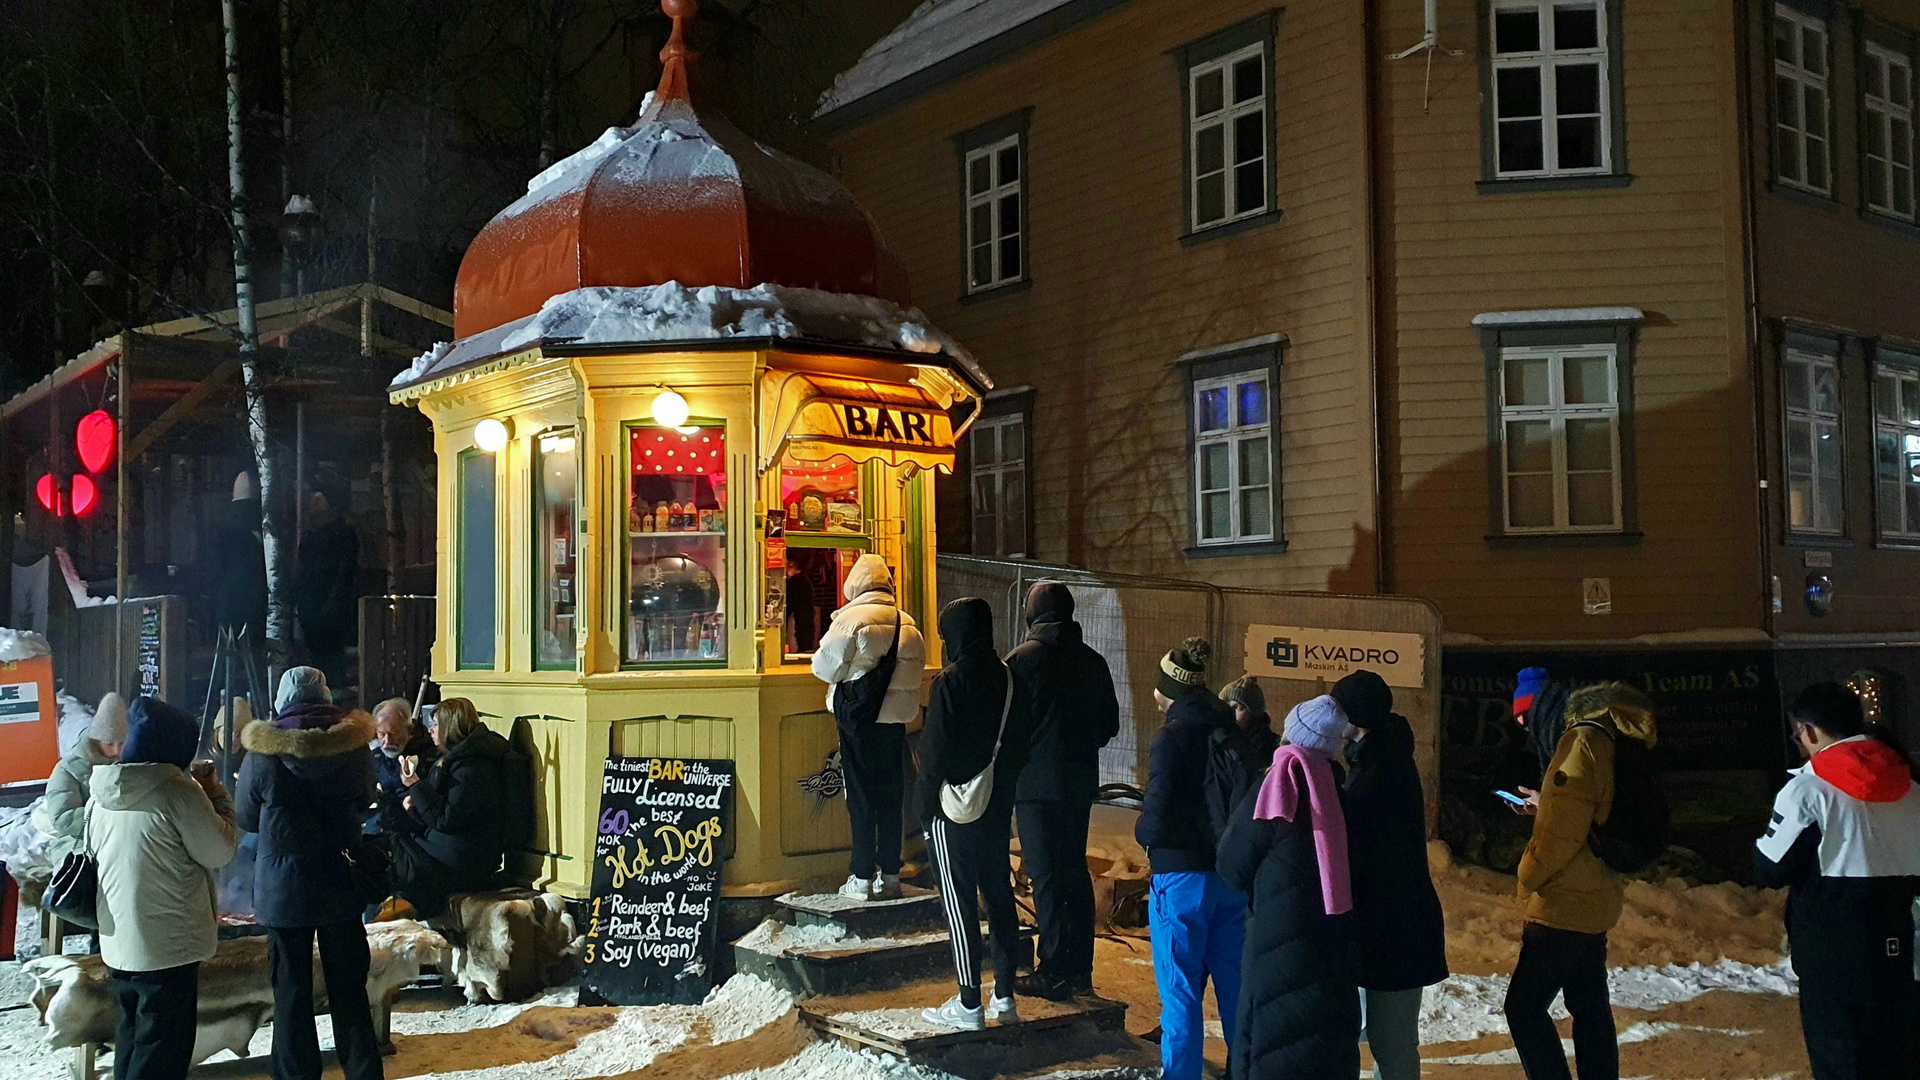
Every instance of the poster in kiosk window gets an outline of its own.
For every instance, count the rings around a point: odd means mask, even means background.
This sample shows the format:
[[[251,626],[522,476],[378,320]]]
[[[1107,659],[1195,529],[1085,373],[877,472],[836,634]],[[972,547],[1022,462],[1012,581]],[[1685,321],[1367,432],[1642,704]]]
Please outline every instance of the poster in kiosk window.
[[[727,760],[611,756],[606,760],[585,940],[583,986],[590,996],[615,1005],[699,1004],[713,987],[718,945],[718,910],[723,864],[734,820],[735,762]]]

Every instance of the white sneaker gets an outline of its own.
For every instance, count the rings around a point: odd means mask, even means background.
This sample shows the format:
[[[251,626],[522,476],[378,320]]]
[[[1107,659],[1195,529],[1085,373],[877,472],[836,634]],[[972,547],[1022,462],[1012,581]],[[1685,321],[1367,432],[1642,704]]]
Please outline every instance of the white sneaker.
[[[1012,1024],[1021,1022],[1016,1010],[1016,1000],[1011,996],[1004,997],[992,996],[984,1003],[984,1013],[985,1019],[1003,1024]]]
[[[957,1030],[978,1031],[985,1029],[984,1009],[965,1007],[957,994],[937,1008],[927,1008],[922,1011],[922,1017],[928,1023]]]
[[[871,899],[872,886],[870,882],[857,876],[850,876],[847,880],[838,890],[838,896],[864,901]]]
[[[877,874],[871,883],[870,894],[870,899],[878,901],[897,899],[902,895],[901,880],[899,874]]]

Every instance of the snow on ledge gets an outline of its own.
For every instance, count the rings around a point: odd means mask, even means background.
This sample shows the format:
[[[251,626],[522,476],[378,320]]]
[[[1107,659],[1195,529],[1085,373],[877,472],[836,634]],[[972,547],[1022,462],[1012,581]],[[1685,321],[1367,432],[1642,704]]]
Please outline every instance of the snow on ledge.
[[[1540,309],[1480,313],[1472,318],[1472,325],[1480,328],[1566,324],[1617,323],[1638,323],[1644,320],[1644,313],[1638,308],[1622,306]]]
[[[39,633],[0,627],[0,662],[14,662],[41,656],[51,656],[51,648],[46,638]]]
[[[926,0],[890,33],[868,49],[854,66],[836,77],[832,86],[822,95],[815,116],[821,116],[910,77],[1063,6],[1071,0]]]
[[[442,343],[417,359],[389,385],[392,390],[457,372],[486,360],[544,344],[587,345],[653,344],[734,339],[814,340],[951,359],[985,388],[992,385],[963,346],[937,329],[916,309],[905,309],[877,297],[764,284],[748,290],[714,286],[693,288],[671,282],[647,287],[590,286],[551,297],[536,314],[450,344]]]

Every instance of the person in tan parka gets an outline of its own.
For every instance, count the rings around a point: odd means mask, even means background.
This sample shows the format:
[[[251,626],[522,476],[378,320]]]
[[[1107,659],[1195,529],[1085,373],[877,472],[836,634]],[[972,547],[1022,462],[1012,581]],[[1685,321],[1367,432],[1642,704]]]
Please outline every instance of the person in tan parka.
[[[1623,683],[1601,683],[1566,694],[1563,717],[1542,715],[1538,707],[1525,720],[1537,740],[1554,739],[1554,752],[1543,773],[1541,791],[1527,793],[1537,820],[1518,869],[1518,888],[1525,919],[1520,957],[1504,1004],[1509,1025],[1528,1080],[1568,1080],[1564,1051],[1548,1011],[1554,997],[1561,994],[1574,1023],[1573,1038],[1581,1080],[1618,1080],[1618,1051],[1606,980],[1606,936],[1621,914],[1624,890],[1623,878],[1604,864],[1587,843],[1593,827],[1607,821],[1613,808],[1615,739],[1633,738],[1651,749],[1658,739],[1653,705],[1642,693]],[[1550,690],[1537,696],[1543,704],[1556,700]]]

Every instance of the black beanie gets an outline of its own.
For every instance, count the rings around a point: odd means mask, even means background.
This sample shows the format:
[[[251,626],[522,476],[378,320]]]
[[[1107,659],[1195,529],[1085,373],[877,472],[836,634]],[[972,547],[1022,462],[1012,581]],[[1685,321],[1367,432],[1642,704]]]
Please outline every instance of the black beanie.
[[[1339,680],[1330,691],[1330,695],[1346,714],[1350,723],[1359,728],[1371,728],[1385,721],[1393,710],[1393,695],[1383,678],[1371,670],[1362,669],[1355,671]]]

